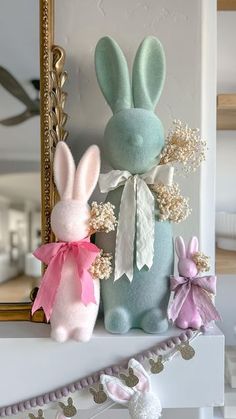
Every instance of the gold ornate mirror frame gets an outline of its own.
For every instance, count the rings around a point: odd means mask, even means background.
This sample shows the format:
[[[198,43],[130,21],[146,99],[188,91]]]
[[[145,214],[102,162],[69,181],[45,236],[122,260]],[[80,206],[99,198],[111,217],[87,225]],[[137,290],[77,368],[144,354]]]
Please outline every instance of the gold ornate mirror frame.
[[[42,239],[42,243],[48,243],[54,240],[50,225],[50,215],[56,199],[56,193],[53,181],[52,164],[54,150],[58,141],[66,139],[67,133],[64,127],[68,116],[64,112],[64,108],[66,97],[66,93],[61,90],[66,79],[66,74],[63,69],[65,58],[65,53],[62,48],[54,45],[54,0],[40,0],[40,108],[41,130],[41,187]],[[32,303],[4,303],[0,305],[0,321],[22,321],[45,322],[45,317],[42,310],[37,311],[32,317],[31,310]],[[31,301],[35,298],[36,292],[34,289],[31,294]]]

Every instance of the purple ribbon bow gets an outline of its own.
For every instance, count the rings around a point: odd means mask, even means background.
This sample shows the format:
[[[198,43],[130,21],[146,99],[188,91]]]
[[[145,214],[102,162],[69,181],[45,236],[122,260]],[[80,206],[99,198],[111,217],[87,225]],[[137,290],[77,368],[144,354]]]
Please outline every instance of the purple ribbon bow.
[[[222,320],[214,305],[212,301],[211,295],[215,296],[216,290],[216,276],[211,276],[188,278],[183,277],[179,276],[171,276],[171,291],[174,291],[175,293],[174,299],[168,311],[169,318],[173,321],[176,320],[185,302],[188,297],[190,292],[192,293],[193,301],[202,319],[204,325],[214,320]]]

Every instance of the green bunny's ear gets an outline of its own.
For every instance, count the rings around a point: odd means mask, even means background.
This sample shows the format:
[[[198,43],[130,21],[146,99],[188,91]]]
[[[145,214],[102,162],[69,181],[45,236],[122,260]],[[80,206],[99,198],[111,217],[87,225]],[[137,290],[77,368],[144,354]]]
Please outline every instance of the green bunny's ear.
[[[165,54],[162,45],[158,39],[152,36],[151,36],[144,39],[137,51],[133,67],[132,84],[134,106],[137,108],[141,108],[149,110],[154,110],[162,92],[164,84],[166,71],[165,58]]]
[[[132,99],[128,68],[126,60],[124,55],[118,44],[110,37],[105,37],[100,39],[96,47],[95,54],[95,66],[97,78],[99,84],[103,94],[110,107],[114,113],[121,111],[119,110],[130,108],[132,105]]]

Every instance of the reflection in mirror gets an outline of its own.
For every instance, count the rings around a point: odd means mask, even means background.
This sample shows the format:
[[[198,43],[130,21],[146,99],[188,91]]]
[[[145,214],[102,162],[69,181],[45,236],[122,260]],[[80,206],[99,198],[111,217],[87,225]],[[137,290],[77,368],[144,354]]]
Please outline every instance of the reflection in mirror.
[[[217,156],[216,160],[217,166],[216,175],[216,273],[219,275],[236,275],[236,189],[235,185],[236,173],[236,166],[235,162],[236,154],[236,126],[235,122],[236,114],[235,75],[236,61],[236,57],[234,41],[236,34],[235,20],[236,18],[236,11],[232,12],[218,12],[218,83],[217,87],[218,99],[217,124],[218,128],[217,135]]]
[[[30,292],[38,283],[41,267],[39,262],[32,256],[32,252],[40,243],[41,206],[40,201],[40,142],[39,119],[39,0],[1,0],[0,30],[0,48],[1,52],[0,67],[0,303],[7,302],[25,302],[30,301]]]

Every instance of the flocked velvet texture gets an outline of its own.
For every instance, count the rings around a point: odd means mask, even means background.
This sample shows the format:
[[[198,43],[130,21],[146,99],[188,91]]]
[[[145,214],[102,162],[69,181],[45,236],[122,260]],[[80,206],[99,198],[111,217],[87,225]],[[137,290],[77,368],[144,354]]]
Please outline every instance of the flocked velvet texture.
[[[161,122],[154,112],[155,107],[161,94],[165,78],[165,57],[163,48],[160,42],[154,37],[147,37],[141,44],[137,52],[134,62],[132,88],[129,78],[128,66],[123,53],[117,43],[109,37],[105,37],[98,42],[95,54],[95,64],[97,77],[101,90],[114,114],[109,121],[105,129],[104,138],[105,157],[110,163],[113,169],[126,170],[133,174],[140,174],[146,172],[159,162],[159,156],[164,144],[164,130]],[[115,333],[125,333],[131,328],[138,327],[150,333],[162,332],[168,328],[167,315],[167,306],[169,298],[169,278],[173,271],[173,261],[174,257],[171,225],[167,222],[155,222],[155,247],[154,262],[151,270],[144,269],[138,271],[134,264],[134,278],[131,284],[125,276],[114,283],[113,277],[106,281],[102,281],[102,296],[105,318],[105,326],[108,331]],[[115,233],[108,238],[101,234],[97,240],[98,246],[115,254],[115,244],[116,238]],[[119,211],[122,187],[109,193],[106,199],[116,206],[116,214],[118,217]]]
[[[96,186],[100,171],[100,152],[97,146],[90,146],[85,152],[76,168],[72,155],[66,143],[60,141],[57,145],[54,160],[54,178],[61,200],[57,202],[52,211],[51,218],[52,229],[58,240],[64,242],[69,242],[78,241],[85,238],[89,233],[89,229],[90,209],[87,202]],[[73,257],[68,255],[63,265],[60,283],[57,292],[51,316],[51,336],[56,340],[62,342],[72,338],[78,341],[87,341],[91,338],[95,322],[97,317],[100,300],[100,285],[99,280],[93,280],[94,288],[94,294],[97,304],[91,303],[84,305],[81,301],[76,271],[77,267]]]
[[[112,276],[109,280],[101,281],[101,292],[104,310],[105,320],[105,326],[108,331],[115,333],[125,333],[131,328],[141,328],[148,333],[156,333],[161,332],[167,329],[168,325],[166,314],[170,291],[170,276],[173,272],[173,263],[174,255],[172,233],[172,228],[170,222],[155,222],[154,262],[152,267],[149,271],[143,268],[140,272],[135,266],[133,281],[130,283],[125,275],[115,282]],[[116,232],[107,235],[99,233],[96,239],[96,244],[100,247],[114,254],[115,248]],[[107,200],[116,206],[115,214],[118,216],[120,198],[123,187],[108,193]]]

